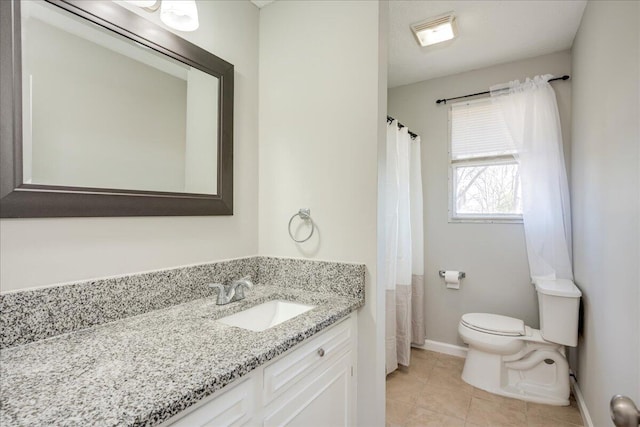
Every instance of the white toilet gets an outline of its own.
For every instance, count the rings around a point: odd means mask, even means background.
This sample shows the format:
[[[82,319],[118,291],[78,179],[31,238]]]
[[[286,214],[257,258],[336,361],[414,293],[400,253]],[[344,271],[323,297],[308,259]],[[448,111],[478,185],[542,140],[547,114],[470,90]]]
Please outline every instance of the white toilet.
[[[538,296],[540,321],[540,330],[526,326],[522,320],[494,314],[480,313],[467,313],[462,316],[458,330],[462,339],[469,347],[461,379],[473,386],[496,394],[533,402],[563,406],[569,404],[569,369],[564,346],[576,347],[577,341],[580,291],[571,280],[538,280],[535,285]]]

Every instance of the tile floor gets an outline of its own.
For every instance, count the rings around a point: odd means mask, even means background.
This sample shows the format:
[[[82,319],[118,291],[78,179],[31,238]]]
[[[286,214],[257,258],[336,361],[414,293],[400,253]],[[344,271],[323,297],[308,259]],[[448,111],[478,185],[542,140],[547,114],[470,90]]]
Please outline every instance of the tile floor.
[[[464,382],[460,377],[465,359],[419,349],[412,349],[411,367],[401,368],[386,377],[386,427],[415,427],[419,426],[466,427],[491,426],[562,427],[582,426],[583,422],[576,403],[572,396],[570,406],[562,407],[530,403],[495,395],[473,387]]]

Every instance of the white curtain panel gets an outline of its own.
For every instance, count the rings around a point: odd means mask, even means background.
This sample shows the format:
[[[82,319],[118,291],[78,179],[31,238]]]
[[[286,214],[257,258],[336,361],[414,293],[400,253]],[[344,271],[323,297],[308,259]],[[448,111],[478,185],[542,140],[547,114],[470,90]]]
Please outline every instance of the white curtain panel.
[[[385,309],[386,315],[385,345],[386,359],[386,374],[398,368],[398,358],[396,348],[396,262],[398,250],[398,202],[399,198],[398,158],[398,148],[399,140],[406,131],[397,130],[397,124],[395,121],[387,126],[386,166],[385,171],[385,269],[386,303]]]
[[[411,263],[412,279],[412,306],[411,329],[411,342],[420,345],[424,345],[426,334],[424,290],[424,251],[423,212],[423,197],[421,163],[421,140],[418,135],[410,144],[411,149],[410,162],[410,208],[412,259]]]
[[[410,342],[424,343],[423,257],[422,198],[420,159],[420,138],[411,139],[406,128],[398,128],[396,120],[387,127],[387,136],[385,182],[385,260],[386,308],[386,366],[387,374],[398,368],[398,364],[408,366],[410,362]]]
[[[523,219],[530,272],[532,280],[543,278],[573,279],[571,260],[571,220],[568,184],[564,159],[561,128],[555,93],[548,80],[554,76],[544,75],[529,79],[522,83],[515,81],[491,87],[491,100],[500,107],[514,142],[520,167],[523,204]]]

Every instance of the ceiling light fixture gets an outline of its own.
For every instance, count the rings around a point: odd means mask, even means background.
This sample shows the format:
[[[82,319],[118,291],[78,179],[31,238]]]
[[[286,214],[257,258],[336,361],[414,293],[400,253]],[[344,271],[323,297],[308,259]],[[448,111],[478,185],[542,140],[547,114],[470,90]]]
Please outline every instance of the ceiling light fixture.
[[[195,0],[124,0],[128,3],[143,8],[149,12],[153,12],[160,8],[160,18],[163,23],[172,28],[181,31],[195,31],[199,26],[199,22],[196,3]]]
[[[152,8],[156,5],[157,1],[158,0],[127,0],[126,2],[135,6],[137,6],[143,8]]]
[[[454,39],[457,35],[457,31],[454,12],[449,12],[449,13],[428,19],[411,25],[411,29],[419,44],[423,47]]]

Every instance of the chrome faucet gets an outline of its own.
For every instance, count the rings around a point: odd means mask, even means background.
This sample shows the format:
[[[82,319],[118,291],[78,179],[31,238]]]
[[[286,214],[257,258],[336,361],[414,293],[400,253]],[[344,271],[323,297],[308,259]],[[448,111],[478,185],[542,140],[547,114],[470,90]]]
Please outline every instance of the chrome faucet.
[[[217,305],[224,305],[232,302],[241,300],[245,298],[245,289],[251,289],[253,286],[249,276],[247,276],[234,281],[228,286],[218,283],[208,285],[210,287],[218,290]]]

